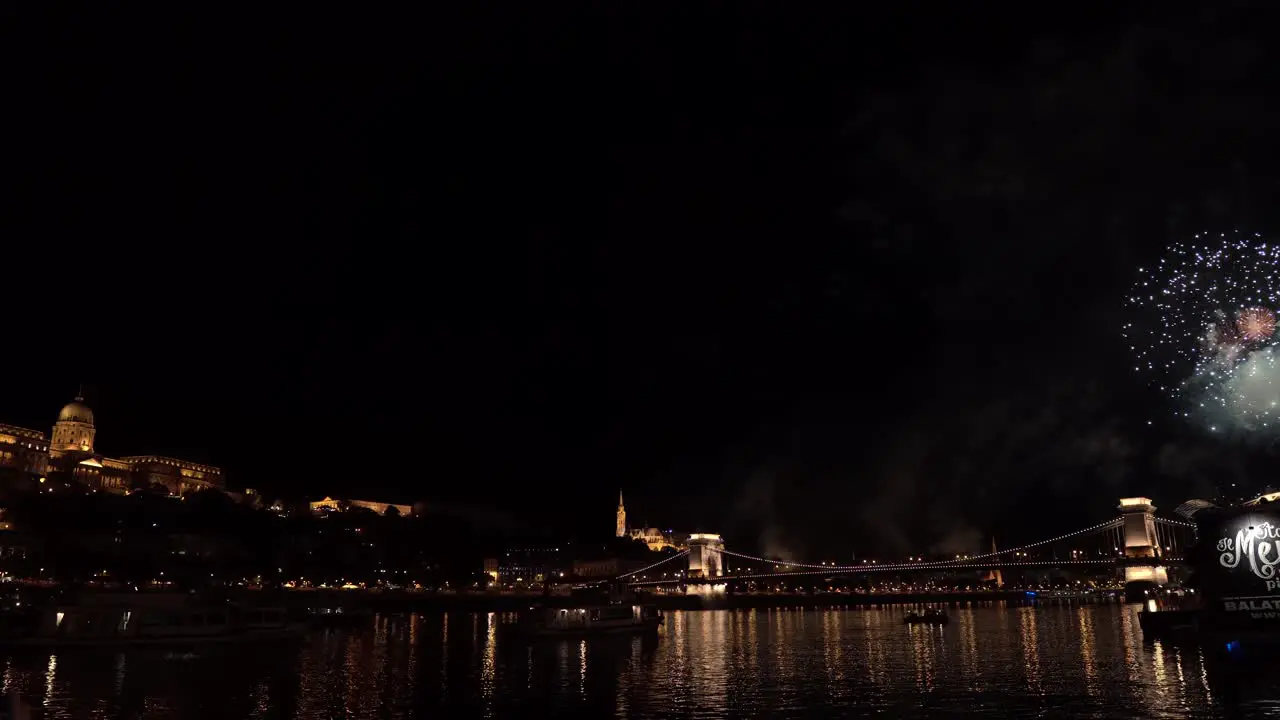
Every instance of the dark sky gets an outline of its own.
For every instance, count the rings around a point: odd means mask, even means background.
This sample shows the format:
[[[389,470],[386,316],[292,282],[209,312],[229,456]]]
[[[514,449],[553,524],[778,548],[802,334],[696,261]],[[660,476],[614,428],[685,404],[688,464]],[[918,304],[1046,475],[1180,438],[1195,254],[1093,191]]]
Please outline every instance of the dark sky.
[[[9,17],[3,200],[5,342],[0,421],[46,429],[82,380],[98,417],[100,450],[109,454],[166,453],[225,466],[232,483],[271,490],[485,505],[565,532],[608,533],[619,486],[637,522],[725,532],[732,543],[807,555],[923,551],[991,534],[1023,540],[1105,519],[1122,493],[1148,493],[1165,507],[1272,463],[1258,448],[1209,441],[1164,419],[1168,414],[1130,374],[1118,333],[1120,298],[1137,265],[1199,229],[1275,231],[1277,104],[1270,15],[1221,2],[1209,8],[1027,10],[899,4],[879,11],[852,2],[842,15],[769,3],[699,7],[533,6],[414,16],[114,14]]]

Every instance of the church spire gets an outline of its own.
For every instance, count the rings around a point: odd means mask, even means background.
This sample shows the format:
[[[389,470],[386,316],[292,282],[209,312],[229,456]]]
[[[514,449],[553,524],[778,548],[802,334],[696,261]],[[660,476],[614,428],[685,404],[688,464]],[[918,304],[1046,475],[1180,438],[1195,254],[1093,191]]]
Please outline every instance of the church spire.
[[[74,399],[77,402],[84,402],[83,391],[83,385],[82,381],[79,385],[77,393]]]
[[[627,535],[626,517],[621,488],[619,494],[619,502],[616,513],[616,537],[623,537]]]

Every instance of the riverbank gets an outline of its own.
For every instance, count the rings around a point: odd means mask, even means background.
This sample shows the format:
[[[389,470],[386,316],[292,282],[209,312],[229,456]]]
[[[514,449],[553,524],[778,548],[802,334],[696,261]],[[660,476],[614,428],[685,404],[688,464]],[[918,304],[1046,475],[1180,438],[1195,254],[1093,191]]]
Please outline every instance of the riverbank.
[[[1018,590],[926,593],[816,593],[812,594],[764,593],[708,595],[662,594],[640,593],[641,600],[667,610],[797,608],[868,607],[895,605],[942,605],[955,606],[971,603],[1004,603],[1009,605],[1050,604],[1092,605],[1122,602],[1118,594],[1098,591],[1073,593],[1030,593]],[[444,612],[515,612],[536,605],[571,607],[579,603],[564,595],[467,592],[366,591],[330,589],[298,591],[234,589],[219,594],[246,605],[281,607],[298,610],[341,609],[345,612],[370,613]],[[46,601],[52,591],[27,593],[26,599],[36,604]]]
[[[671,594],[641,594],[642,601],[666,610],[860,607],[932,604],[953,606],[966,603],[1045,604],[1100,604],[1121,602],[1122,598],[1100,593],[1082,593],[1068,596],[1030,595],[1023,591],[874,594],[828,593],[810,594],[730,594],[714,596]],[[435,611],[448,612],[506,612],[522,610],[536,604],[558,607],[572,607],[575,603],[571,598],[563,596],[489,594],[484,593],[362,593],[347,591],[309,591],[284,593],[277,596],[282,605],[303,608],[339,608],[386,613]]]

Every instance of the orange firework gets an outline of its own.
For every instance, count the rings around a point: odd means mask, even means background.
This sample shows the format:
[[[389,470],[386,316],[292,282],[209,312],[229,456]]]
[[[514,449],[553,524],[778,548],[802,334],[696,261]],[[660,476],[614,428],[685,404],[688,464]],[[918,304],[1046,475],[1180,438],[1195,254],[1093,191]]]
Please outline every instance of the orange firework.
[[[1260,307],[1253,307],[1241,311],[1237,319],[1237,327],[1242,338],[1249,341],[1258,341],[1268,339],[1274,334],[1276,327],[1276,316],[1271,310]]]

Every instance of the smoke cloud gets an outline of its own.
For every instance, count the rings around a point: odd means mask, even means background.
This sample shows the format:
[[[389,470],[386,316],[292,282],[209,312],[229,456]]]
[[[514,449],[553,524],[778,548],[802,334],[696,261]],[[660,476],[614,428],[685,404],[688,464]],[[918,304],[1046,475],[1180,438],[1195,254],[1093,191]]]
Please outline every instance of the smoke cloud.
[[[1250,353],[1244,362],[1234,368],[1220,390],[1225,414],[1210,414],[1211,430],[1232,430],[1238,433],[1255,435],[1257,439],[1272,440],[1280,430],[1276,408],[1280,406],[1280,370],[1273,348],[1269,347]],[[1216,405],[1210,397],[1208,407]]]
[[[930,550],[935,554],[947,555],[976,553],[984,547],[984,534],[975,528],[969,527],[960,527],[943,537],[941,541],[934,545]]]
[[[778,558],[785,561],[798,561],[803,559],[797,553],[794,541],[789,540],[784,524],[780,519],[778,509],[779,498],[773,472],[765,468],[754,471],[734,506],[731,522],[734,526],[745,529],[746,533],[756,535],[759,549],[766,557]]]

